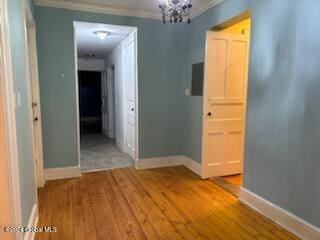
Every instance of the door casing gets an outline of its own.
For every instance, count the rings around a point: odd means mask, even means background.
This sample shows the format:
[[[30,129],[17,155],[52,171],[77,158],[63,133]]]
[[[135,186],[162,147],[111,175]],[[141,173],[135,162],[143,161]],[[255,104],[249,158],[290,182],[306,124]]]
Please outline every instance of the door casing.
[[[138,29],[137,27],[133,27],[129,27],[132,28],[132,33],[134,36],[134,42],[135,54],[134,59],[135,65],[134,63],[135,73],[135,110],[136,108],[135,121],[136,125],[135,126],[135,157],[134,159],[136,163],[139,159],[139,101],[138,80],[139,82],[138,75]],[[79,97],[78,88],[79,90],[78,81],[78,63],[77,40],[77,36],[76,31],[77,23],[81,23],[79,21],[75,21],[73,22],[74,44],[74,50],[75,72],[75,89],[76,103],[77,125],[77,141],[78,163],[78,167],[80,168],[81,157],[80,140],[80,135],[79,112]],[[111,25],[114,26],[118,26],[116,25]]]
[[[124,87],[124,99],[125,97],[124,106],[124,142],[126,150],[129,156],[135,159],[136,147],[136,141],[134,140],[132,141],[134,146],[131,146],[130,142],[130,138],[135,138],[136,133],[133,133],[134,136],[130,136],[130,124],[132,124],[132,118],[134,121],[134,127],[133,131],[135,131],[136,126],[137,122],[136,123],[135,115],[137,114],[136,109],[136,105],[135,103],[137,98],[135,89],[129,89],[130,84],[126,84]],[[134,46],[135,44],[135,33],[133,33],[127,37],[122,46],[123,62],[123,69],[124,73],[123,74],[125,81],[129,80],[130,76],[128,76],[127,71],[128,67],[130,68],[129,64],[137,65],[136,64],[134,59],[127,58],[131,56],[129,51],[133,51],[133,57],[136,50]],[[131,81],[133,80],[135,83],[135,77],[133,74]],[[132,68],[133,71],[135,75],[136,69]],[[134,93],[129,93],[132,91]],[[133,88],[135,87],[133,84]]]

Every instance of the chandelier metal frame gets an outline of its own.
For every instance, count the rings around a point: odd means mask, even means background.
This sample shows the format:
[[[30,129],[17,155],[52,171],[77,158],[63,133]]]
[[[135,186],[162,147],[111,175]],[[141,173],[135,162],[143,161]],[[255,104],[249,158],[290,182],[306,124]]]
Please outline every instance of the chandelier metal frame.
[[[191,0],[161,0],[161,2],[159,5],[160,11],[161,9],[163,23],[165,24],[168,18],[170,23],[174,23],[183,22],[184,18],[187,17],[187,22],[190,23],[191,21],[191,11],[192,5]]]

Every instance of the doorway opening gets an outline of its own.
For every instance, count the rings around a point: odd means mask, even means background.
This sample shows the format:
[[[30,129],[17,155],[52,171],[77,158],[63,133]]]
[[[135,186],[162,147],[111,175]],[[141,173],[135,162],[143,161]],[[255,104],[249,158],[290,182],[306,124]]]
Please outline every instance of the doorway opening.
[[[78,134],[79,162],[82,172],[98,171],[132,166],[138,158],[138,135],[137,80],[137,29],[133,27],[83,22],[74,22],[75,48],[75,59],[77,75],[76,84],[76,92],[78,96]]]
[[[248,66],[249,60],[250,40],[251,20],[250,13],[246,12],[232,19],[213,28],[207,32],[206,41],[206,47],[205,68],[203,129],[202,170],[202,178],[211,178],[219,185],[228,191],[237,196],[242,185],[243,175],[245,140],[246,113],[247,99]]]

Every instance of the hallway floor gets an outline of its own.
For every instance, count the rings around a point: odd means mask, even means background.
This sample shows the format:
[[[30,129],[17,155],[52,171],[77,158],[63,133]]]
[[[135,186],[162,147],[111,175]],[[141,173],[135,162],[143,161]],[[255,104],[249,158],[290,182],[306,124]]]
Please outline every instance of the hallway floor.
[[[61,180],[48,181],[45,186],[39,190],[39,226],[53,226],[57,228],[57,232],[45,233],[37,233],[36,240],[52,239],[57,240],[96,240],[100,239],[111,240],[154,240],[158,239],[173,240],[264,240],[268,239],[287,240],[300,239],[278,225],[243,204],[235,197],[225,191],[209,180],[203,180],[184,166],[166,168],[143,170],[137,170],[133,168],[127,168],[83,174],[81,177]]]
[[[133,162],[127,154],[120,151],[113,140],[108,139],[104,135],[100,134],[92,134],[86,135],[81,136],[81,172],[88,172],[98,170],[108,170],[112,169],[128,167],[133,165]]]

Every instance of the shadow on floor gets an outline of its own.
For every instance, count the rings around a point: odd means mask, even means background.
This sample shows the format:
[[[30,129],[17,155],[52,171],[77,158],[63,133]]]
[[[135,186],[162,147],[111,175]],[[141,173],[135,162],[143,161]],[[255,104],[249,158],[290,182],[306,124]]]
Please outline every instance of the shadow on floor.
[[[220,187],[233,195],[238,198],[239,196],[240,189],[242,184],[242,175],[240,174],[241,175],[236,175],[224,177],[215,177],[210,179],[214,182],[214,183]]]

